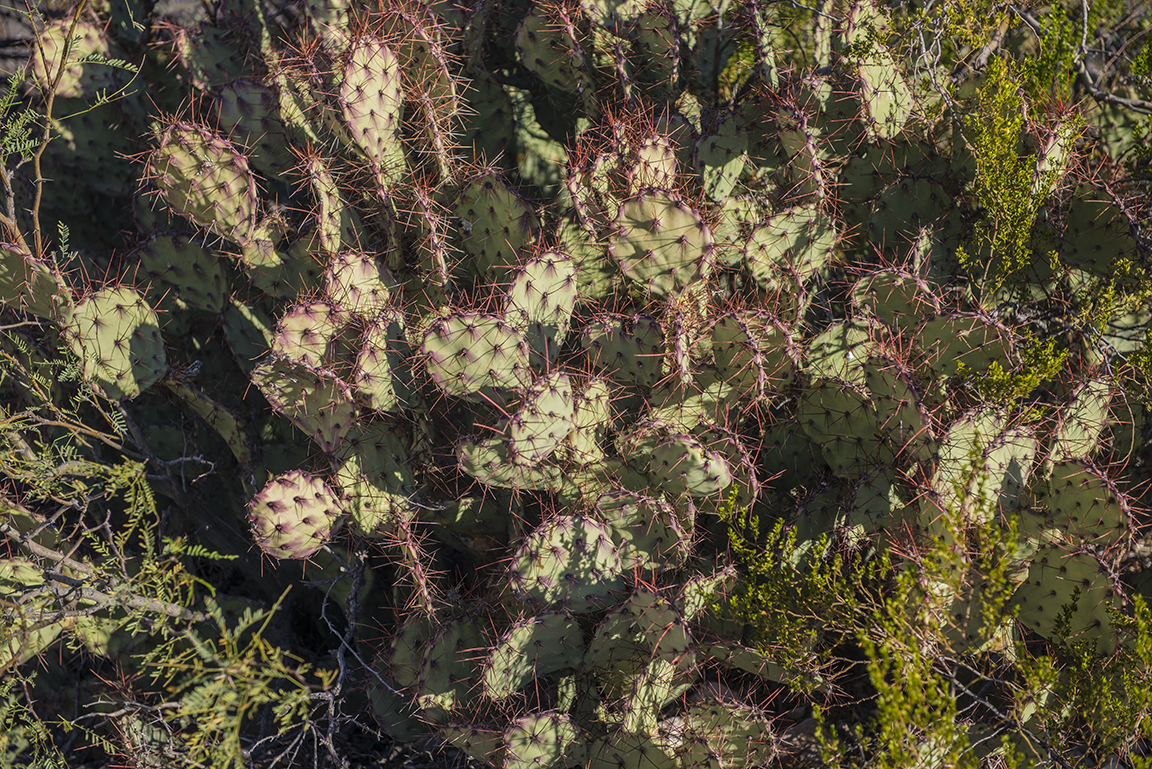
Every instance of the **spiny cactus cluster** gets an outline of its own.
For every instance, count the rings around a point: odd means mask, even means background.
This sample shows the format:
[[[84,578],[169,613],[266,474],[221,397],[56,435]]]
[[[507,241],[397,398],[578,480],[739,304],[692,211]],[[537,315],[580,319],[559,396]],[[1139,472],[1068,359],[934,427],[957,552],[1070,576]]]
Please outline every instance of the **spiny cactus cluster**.
[[[1039,115],[1027,125],[1039,199],[1029,234],[1038,257],[1002,282],[985,211],[971,192],[983,149],[965,131],[966,103],[942,98],[889,37],[887,13],[869,0],[833,5],[814,22],[813,58],[802,65],[781,50],[771,5],[685,2],[552,2],[426,6],[398,0],[364,14],[337,0],[315,0],[274,21],[257,2],[226,3],[150,52],[150,87],[63,124],[49,154],[66,193],[98,212],[100,195],[132,203],[131,234],[74,226],[79,262],[120,279],[82,294],[75,269],[13,242],[0,246],[0,302],[56,324],[93,388],[149,423],[150,398],[166,387],[206,423],[236,461],[227,489],[256,546],[276,559],[307,559],[341,538],[377,540],[407,568],[411,601],[376,665],[372,702],[382,725],[403,735],[419,721],[475,757],[507,767],[757,766],[782,749],[764,711],[714,694],[712,682],[748,674],[779,681],[781,670],[708,607],[737,577],[704,565],[724,551],[723,501],[789,520],[808,559],[829,543],[908,556],[932,538],[1017,522],[1015,551],[1005,554],[1020,621],[981,626],[978,574],[965,591],[931,589],[925,612],[966,652],[1008,647],[1025,632],[1092,642],[1105,654],[1123,643],[1111,613],[1125,602],[1115,571],[1137,528],[1131,487],[1119,469],[1140,442],[1142,416],[1111,372],[1148,332],[1147,309],[1080,334],[1067,307],[1124,261],[1145,263],[1138,208],[1110,185],[1077,176],[1080,128],[1071,116]],[[978,396],[991,374],[1024,376],[1034,334],[1056,339],[1072,353],[1031,409]],[[70,64],[55,93],[58,115],[122,82],[98,63]],[[466,599],[439,576],[423,532],[472,560],[478,574]],[[122,43],[83,19],[71,54],[115,55]],[[43,86],[59,63],[61,26],[41,33],[49,60],[28,73]],[[45,187],[47,213],[64,206],[60,181]]]

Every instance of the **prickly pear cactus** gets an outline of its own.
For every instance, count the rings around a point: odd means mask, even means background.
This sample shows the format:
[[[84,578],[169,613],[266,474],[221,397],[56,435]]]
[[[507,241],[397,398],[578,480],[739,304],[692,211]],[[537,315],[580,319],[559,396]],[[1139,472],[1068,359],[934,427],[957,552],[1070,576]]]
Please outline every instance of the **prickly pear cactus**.
[[[351,552],[376,578],[362,599],[349,588],[340,593],[383,652],[363,675],[378,723],[398,735],[432,731],[476,758],[507,769],[575,766],[752,767],[774,760],[787,747],[759,703],[772,702],[783,682],[832,682],[777,662],[756,636],[776,606],[734,615],[735,557],[813,575],[839,561],[892,576],[926,571],[927,552],[953,553],[918,589],[934,635],[917,654],[995,655],[1019,643],[1089,643],[1106,655],[1123,650],[1130,588],[1117,578],[1140,537],[1147,458],[1145,414],[1123,372],[1141,367],[1150,326],[1146,199],[1101,141],[1078,141],[1077,122],[1024,100],[1025,81],[998,68],[947,88],[907,50],[907,19],[870,0],[822,4],[812,20],[772,4],[613,0],[488,4],[387,0],[369,14],[348,2],[218,2],[208,19],[167,28],[140,73],[152,91],[123,93],[107,130],[61,116],[124,81],[100,60],[126,54],[107,24],[77,23],[68,66],[59,67],[65,26],[46,23],[28,79],[44,89],[55,71],[62,145],[82,159],[45,171],[46,212],[65,187],[92,243],[74,255],[0,217],[0,301],[6,322],[40,324],[64,341],[90,391],[168,423],[140,430],[223,480],[183,480],[227,509],[252,556],[295,561]],[[981,622],[983,577],[968,566],[981,542],[994,540],[1015,621]],[[762,547],[768,532],[753,522],[779,522],[792,548],[739,554],[737,531]],[[1017,134],[988,141],[977,120],[994,112],[1021,117]],[[829,660],[834,640],[813,632],[794,659]],[[84,147],[115,147],[106,174],[93,174]],[[147,450],[154,472],[174,483],[176,463]],[[100,191],[132,219],[102,222]],[[345,639],[340,664],[372,659]],[[1028,188],[1032,201],[1009,211],[1010,191]],[[56,637],[37,627],[38,650]]]

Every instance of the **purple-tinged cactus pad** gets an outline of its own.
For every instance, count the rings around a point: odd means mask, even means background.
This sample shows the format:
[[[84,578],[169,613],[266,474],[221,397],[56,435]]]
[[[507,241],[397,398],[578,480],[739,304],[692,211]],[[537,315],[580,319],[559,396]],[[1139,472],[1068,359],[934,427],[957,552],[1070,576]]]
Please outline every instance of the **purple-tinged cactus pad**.
[[[461,312],[435,319],[424,334],[421,350],[428,371],[434,382],[447,393],[462,398],[474,395],[485,388],[512,388],[522,386],[530,379],[527,347],[520,333],[501,316]]]
[[[174,210],[196,225],[234,241],[247,239],[255,226],[259,203],[255,178],[249,167],[247,159],[230,141],[204,127],[189,123],[173,122],[160,133],[158,142],[148,159],[148,169],[154,183]]]
[[[400,63],[395,53],[378,39],[366,37],[357,40],[349,47],[338,98],[346,127],[358,151],[378,168],[387,169],[390,175],[401,173],[405,163],[403,146],[400,137],[400,127],[403,104],[403,92]]]
[[[342,513],[342,502],[321,477],[298,471],[292,471],[271,480],[249,503],[249,520],[255,541],[265,553],[279,559],[301,559],[310,557],[326,544]]]
[[[313,302],[292,307],[280,320],[272,344],[272,352],[292,359],[312,368],[330,365],[335,340],[347,318],[339,307],[320,302]]]

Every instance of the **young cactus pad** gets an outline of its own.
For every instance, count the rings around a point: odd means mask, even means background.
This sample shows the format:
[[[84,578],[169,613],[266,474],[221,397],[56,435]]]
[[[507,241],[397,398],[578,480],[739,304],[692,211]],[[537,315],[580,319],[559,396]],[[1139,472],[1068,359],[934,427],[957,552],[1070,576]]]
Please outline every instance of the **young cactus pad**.
[[[271,480],[249,503],[249,520],[255,540],[263,552],[278,559],[304,559],[314,554],[325,545],[342,512],[341,501],[321,477],[300,471],[292,471]]]

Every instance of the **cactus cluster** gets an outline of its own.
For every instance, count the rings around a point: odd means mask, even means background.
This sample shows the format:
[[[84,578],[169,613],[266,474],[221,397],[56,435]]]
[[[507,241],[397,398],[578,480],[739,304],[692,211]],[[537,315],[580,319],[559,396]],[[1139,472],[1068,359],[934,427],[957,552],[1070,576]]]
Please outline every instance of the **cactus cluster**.
[[[1058,340],[1072,352],[1057,379],[1033,394],[1043,408],[979,397],[979,384],[995,372],[1021,375],[1032,333],[1056,333],[1031,319],[1083,298],[1083,287],[1124,261],[1145,262],[1137,212],[1112,186],[1072,178],[1073,124],[1039,116],[1033,128],[1054,137],[1034,160],[1052,195],[1032,230],[1061,268],[1039,257],[1007,289],[972,269],[985,244],[970,186],[975,172],[958,105],[945,109],[886,36],[887,12],[870,0],[858,0],[816,25],[815,62],[788,63],[760,4],[581,1],[455,6],[396,0],[361,16],[341,3],[312,0],[295,21],[267,18],[258,2],[221,3],[213,16],[171,33],[152,103],[142,92],[110,105],[126,123],[151,121],[120,197],[133,202],[135,240],[109,263],[121,281],[79,296],[67,266],[0,243],[0,302],[56,323],[95,391],[131,411],[159,392],[175,359],[201,362],[199,380],[169,387],[232,448],[238,471],[231,487],[258,549],[277,559],[308,559],[341,537],[375,541],[406,566],[412,600],[375,667],[384,682],[370,692],[381,724],[400,733],[410,714],[470,755],[506,767],[752,767],[784,749],[766,714],[748,702],[715,695],[713,681],[746,676],[779,683],[783,672],[707,607],[737,576],[700,565],[724,550],[723,500],[789,521],[812,559],[820,542],[905,556],[930,539],[1017,523],[1018,542],[1007,558],[1020,620],[981,628],[971,593],[935,590],[936,621],[967,652],[985,649],[988,637],[1067,636],[1109,653],[1123,642],[1111,612],[1124,604],[1114,571],[1137,529],[1133,486],[1120,470],[1140,425],[1115,426],[1127,395],[1110,371],[1149,329],[1146,310],[1093,334],[1066,332]],[[481,582],[467,601],[431,574],[425,531],[475,561]],[[67,69],[56,91],[60,103],[110,86],[86,64]],[[111,52],[117,43],[85,25],[74,52]],[[42,32],[48,54],[60,44],[58,26]],[[195,98],[177,114],[172,97],[187,89]],[[77,147],[92,128],[70,123]]]

